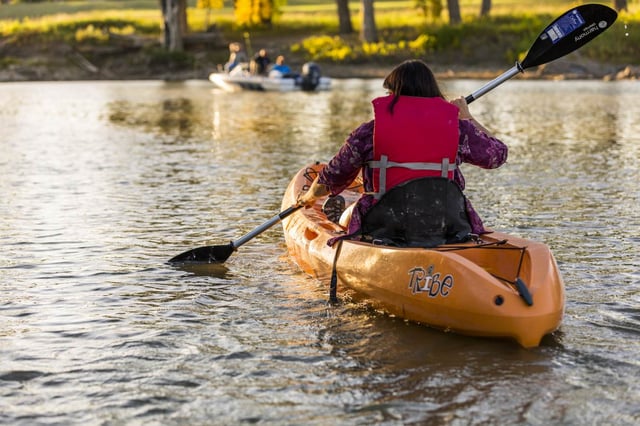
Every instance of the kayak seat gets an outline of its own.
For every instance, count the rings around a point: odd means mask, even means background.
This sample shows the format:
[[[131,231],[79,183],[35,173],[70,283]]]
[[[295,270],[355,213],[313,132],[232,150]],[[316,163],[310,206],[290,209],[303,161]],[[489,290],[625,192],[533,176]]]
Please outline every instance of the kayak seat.
[[[465,208],[465,198],[457,183],[443,177],[425,177],[411,180],[396,186],[384,194],[363,218],[361,229],[362,240],[379,244],[403,247],[434,247],[444,244],[458,243],[469,240],[471,236],[471,228]]]
[[[339,223],[341,215],[344,212],[346,203],[344,197],[340,195],[334,195],[336,196],[331,196],[326,199],[322,206],[322,210],[325,214],[329,220],[337,224]]]

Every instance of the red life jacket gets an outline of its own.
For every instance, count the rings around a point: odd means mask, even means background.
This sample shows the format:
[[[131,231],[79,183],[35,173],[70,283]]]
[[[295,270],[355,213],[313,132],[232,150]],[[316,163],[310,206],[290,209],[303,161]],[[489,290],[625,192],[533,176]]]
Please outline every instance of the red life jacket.
[[[399,184],[419,177],[440,176],[452,179],[455,168],[459,141],[458,107],[440,98],[432,98],[401,96],[396,103],[391,114],[389,107],[395,95],[377,98],[372,101],[375,115],[374,130],[374,160],[368,163],[373,169],[373,179],[375,195],[378,200],[386,191]]]

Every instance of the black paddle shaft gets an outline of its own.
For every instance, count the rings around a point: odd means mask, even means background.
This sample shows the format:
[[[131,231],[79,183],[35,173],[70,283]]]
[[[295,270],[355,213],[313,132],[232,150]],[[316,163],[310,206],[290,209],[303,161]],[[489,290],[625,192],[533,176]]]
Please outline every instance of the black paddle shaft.
[[[471,103],[489,91],[526,69],[547,63],[566,55],[580,48],[602,33],[612,25],[617,18],[617,12],[609,7],[599,4],[585,4],[569,10],[552,22],[545,30],[541,32],[521,63],[517,62],[513,67],[465,98],[467,103]]]

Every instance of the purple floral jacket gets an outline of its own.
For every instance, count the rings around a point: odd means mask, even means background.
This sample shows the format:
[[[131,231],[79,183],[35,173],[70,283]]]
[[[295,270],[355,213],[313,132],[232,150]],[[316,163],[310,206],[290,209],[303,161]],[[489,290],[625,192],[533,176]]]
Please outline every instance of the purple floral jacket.
[[[331,195],[337,195],[350,185],[363,169],[364,192],[374,192],[373,181],[373,170],[366,164],[373,159],[373,142],[374,120],[361,125],[352,132],[338,152],[329,162],[319,175],[319,183],[326,185],[330,191]],[[456,164],[467,163],[487,169],[497,168],[506,162],[508,149],[504,143],[480,130],[470,120],[459,120],[459,144]],[[365,214],[376,202],[372,195],[363,195],[356,204],[347,232],[349,234],[357,232],[360,228],[362,220]],[[466,208],[473,233],[480,234],[488,232],[484,227],[482,221],[467,199]],[[453,180],[464,190],[465,181],[459,167],[454,170]]]

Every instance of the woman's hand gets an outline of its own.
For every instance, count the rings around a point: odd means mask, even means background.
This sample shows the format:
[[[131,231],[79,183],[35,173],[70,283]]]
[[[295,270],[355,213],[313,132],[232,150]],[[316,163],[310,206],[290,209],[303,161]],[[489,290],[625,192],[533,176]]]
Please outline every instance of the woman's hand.
[[[459,111],[459,119],[464,120],[469,120],[473,119],[473,118],[468,108],[468,105],[465,98],[463,97],[459,97],[454,99],[451,101],[452,104],[458,107]]]
[[[472,116],[468,108],[468,105],[464,97],[460,97],[455,99],[450,102],[459,108],[459,120],[467,120],[472,123],[475,127],[491,137],[494,135],[490,132]]]
[[[329,194],[329,190],[326,185],[318,183],[318,178],[316,178],[307,192],[297,197],[297,204],[300,206],[311,207],[319,197],[324,196]]]
[[[297,205],[299,206],[303,206],[306,208],[311,207],[315,202],[317,198],[310,193],[310,191],[307,191],[307,192],[298,196],[297,201]]]

